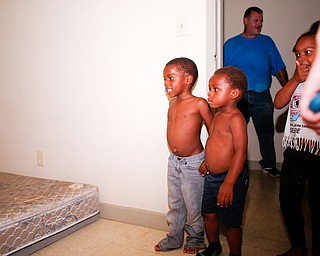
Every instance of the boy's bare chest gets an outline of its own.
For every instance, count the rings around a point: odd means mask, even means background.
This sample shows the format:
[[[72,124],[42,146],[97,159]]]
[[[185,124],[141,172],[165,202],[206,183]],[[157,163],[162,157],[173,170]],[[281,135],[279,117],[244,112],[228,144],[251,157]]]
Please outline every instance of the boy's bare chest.
[[[169,107],[168,114],[168,119],[171,120],[179,120],[188,119],[193,117],[197,114],[197,110],[193,107],[189,105],[189,106],[186,104],[176,104],[174,105]]]
[[[210,136],[215,137],[213,136],[222,137],[227,137],[231,135],[229,120],[230,119],[226,116],[221,116],[223,115],[214,117],[211,128]]]

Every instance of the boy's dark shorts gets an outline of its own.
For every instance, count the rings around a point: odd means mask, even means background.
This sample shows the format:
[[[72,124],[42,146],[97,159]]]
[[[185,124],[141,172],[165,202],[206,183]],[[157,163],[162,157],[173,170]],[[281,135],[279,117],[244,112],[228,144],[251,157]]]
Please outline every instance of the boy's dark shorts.
[[[246,194],[248,187],[249,182],[248,181],[249,178],[247,169],[245,167],[235,183],[234,192],[233,203],[231,206],[222,208],[217,205],[217,197],[219,189],[225,178],[228,172],[226,171],[222,173],[216,174],[209,174],[205,176],[204,188],[202,204],[202,214],[217,214],[221,223],[228,228],[236,228],[241,226],[242,222],[244,207],[246,198]]]

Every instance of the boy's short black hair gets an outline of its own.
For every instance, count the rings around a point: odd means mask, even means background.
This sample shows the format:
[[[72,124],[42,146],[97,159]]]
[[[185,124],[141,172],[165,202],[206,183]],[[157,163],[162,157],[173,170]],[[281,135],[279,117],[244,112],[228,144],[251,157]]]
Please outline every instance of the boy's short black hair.
[[[216,70],[214,74],[221,75],[225,75],[228,82],[231,88],[236,88],[240,90],[241,92],[241,96],[240,98],[244,97],[245,93],[247,90],[248,83],[247,80],[246,76],[242,70],[236,67],[232,66],[227,66]]]
[[[248,10],[247,8],[244,14],[244,18],[245,18],[249,17],[252,12],[256,12],[262,14],[263,14],[263,10],[260,8],[255,6],[251,6],[253,7],[249,7]]]
[[[196,64],[191,59],[184,57],[181,57],[173,59],[166,64],[166,66],[171,65],[176,65],[178,69],[179,70],[185,74],[187,75],[191,75],[193,76],[193,80],[192,84],[193,86],[198,78],[198,70]]]

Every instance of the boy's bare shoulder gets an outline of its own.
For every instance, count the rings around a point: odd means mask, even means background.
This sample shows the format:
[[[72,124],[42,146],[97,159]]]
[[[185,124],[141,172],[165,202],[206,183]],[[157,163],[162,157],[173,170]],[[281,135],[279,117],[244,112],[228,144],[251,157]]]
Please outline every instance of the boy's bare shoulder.
[[[203,105],[208,106],[208,104],[207,100],[201,97],[193,96],[194,97],[194,101],[201,106]]]
[[[207,102],[205,101],[207,100],[202,97],[197,96],[193,96],[194,99],[200,101],[204,101]]]
[[[230,117],[230,126],[239,131],[243,129],[244,127],[245,132],[247,129],[247,123],[245,118],[241,112],[239,111],[235,111]]]
[[[218,111],[216,115],[219,119],[222,119],[228,121],[228,123],[237,122],[235,123],[242,122],[247,123],[242,113],[238,110],[228,112]]]
[[[237,109],[233,114],[232,117],[235,119],[240,120],[246,122],[245,118],[240,110]]]

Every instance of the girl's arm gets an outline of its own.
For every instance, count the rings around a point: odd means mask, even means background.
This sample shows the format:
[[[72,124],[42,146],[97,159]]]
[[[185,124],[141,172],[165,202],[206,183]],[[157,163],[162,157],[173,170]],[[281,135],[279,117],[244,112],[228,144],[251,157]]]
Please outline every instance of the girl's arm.
[[[276,109],[281,109],[287,105],[290,101],[291,97],[295,90],[298,85],[306,80],[308,73],[308,67],[305,66],[307,65],[301,65],[299,61],[297,59],[296,64],[296,66],[294,74],[290,80],[276,93],[274,101],[274,105]]]

